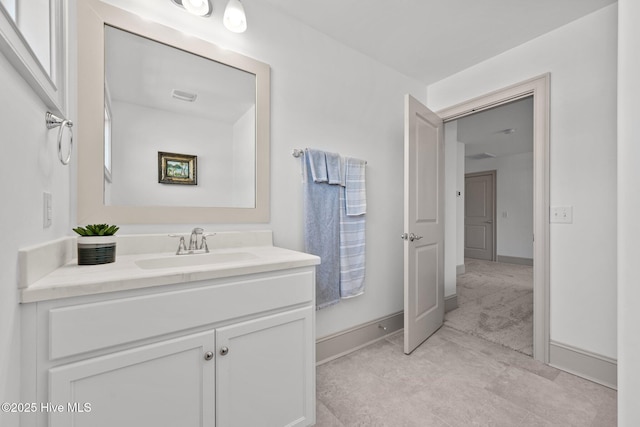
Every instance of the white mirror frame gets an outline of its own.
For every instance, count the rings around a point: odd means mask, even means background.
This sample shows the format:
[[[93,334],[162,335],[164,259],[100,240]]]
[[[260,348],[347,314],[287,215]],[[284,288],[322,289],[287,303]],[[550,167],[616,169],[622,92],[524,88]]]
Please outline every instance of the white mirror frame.
[[[0,50],[43,101],[49,110],[55,114],[66,117],[66,81],[67,55],[65,47],[67,32],[67,28],[65,20],[66,15],[66,0],[50,0],[49,5],[51,30],[49,43],[51,63],[51,74],[46,71],[11,17],[2,5],[0,5]]]
[[[147,21],[136,15],[96,0],[83,0],[78,2],[78,117],[77,124],[78,142],[77,146],[78,160],[78,203],[77,222],[81,224],[92,223],[139,224],[182,223],[253,223],[268,222],[270,214],[269,198],[270,184],[270,70],[269,65],[219,47],[209,42],[186,35],[181,32],[157,23]],[[186,207],[158,206],[106,206],[103,199],[104,173],[104,153],[103,149],[104,121],[104,30],[105,24],[119,28],[142,36],[251,73],[256,76],[256,183],[255,208]]]

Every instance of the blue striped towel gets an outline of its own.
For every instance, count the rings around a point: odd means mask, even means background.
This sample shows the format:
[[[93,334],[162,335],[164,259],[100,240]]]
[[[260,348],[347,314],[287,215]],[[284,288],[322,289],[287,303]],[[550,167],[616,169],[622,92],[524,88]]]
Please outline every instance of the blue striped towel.
[[[366,195],[365,174],[366,162],[362,160],[351,158],[346,158],[345,163],[345,183],[346,215],[353,216],[362,215],[366,213]]]
[[[348,157],[345,161],[345,187],[341,188],[340,202],[340,298],[351,298],[364,293],[365,279],[365,249],[366,245],[365,232],[366,225],[365,216],[366,211],[365,170],[366,162]]]

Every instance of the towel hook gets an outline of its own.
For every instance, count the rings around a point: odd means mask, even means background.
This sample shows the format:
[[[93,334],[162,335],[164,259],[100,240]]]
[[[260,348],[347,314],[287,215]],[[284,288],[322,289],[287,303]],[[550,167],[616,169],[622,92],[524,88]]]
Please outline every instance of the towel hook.
[[[63,165],[67,165],[70,161],[73,147],[73,132],[72,130],[73,122],[67,119],[63,119],[58,117],[54,115],[50,112],[45,113],[45,120],[47,129],[52,129],[58,127],[60,128],[58,134],[57,143],[58,141],[58,155],[59,159]],[[63,158],[62,151],[62,136],[65,128],[69,128],[69,149],[66,158]]]

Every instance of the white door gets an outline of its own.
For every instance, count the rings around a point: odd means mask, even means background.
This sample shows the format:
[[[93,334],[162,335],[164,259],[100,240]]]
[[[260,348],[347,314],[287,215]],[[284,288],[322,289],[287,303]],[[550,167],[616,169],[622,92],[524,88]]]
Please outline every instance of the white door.
[[[404,246],[404,351],[407,355],[443,325],[444,313],[444,144],[442,119],[411,96],[405,95],[405,137],[404,230],[403,237],[405,241]]]
[[[494,237],[495,175],[495,170],[483,173],[471,174],[465,175],[465,211],[464,254],[465,258],[470,258],[494,261]]]
[[[312,306],[268,316],[216,329],[216,339],[218,353],[216,363],[217,390],[216,425],[223,427],[235,427],[307,426],[315,424],[315,340],[311,339],[314,332],[314,312]]]

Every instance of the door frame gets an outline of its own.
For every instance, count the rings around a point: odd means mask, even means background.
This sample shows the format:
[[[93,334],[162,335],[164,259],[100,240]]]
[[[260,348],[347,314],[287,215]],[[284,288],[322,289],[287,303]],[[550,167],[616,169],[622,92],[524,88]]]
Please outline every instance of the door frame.
[[[533,271],[534,275],[533,292],[534,299],[533,320],[533,358],[549,364],[550,319],[550,204],[549,119],[549,104],[550,72],[528,80],[482,95],[440,110],[436,113],[446,122],[450,121],[533,95],[534,194],[534,234],[533,238],[534,248],[534,262]]]
[[[491,203],[493,207],[492,214],[493,228],[492,232],[493,236],[492,255],[491,253],[492,258],[491,261],[496,262],[497,260],[497,212],[496,214],[497,206],[497,170],[488,170],[484,171],[469,173],[464,175],[465,181],[465,187],[466,185],[466,178],[471,177],[490,175],[492,176],[493,188],[493,195]],[[465,190],[464,209],[466,210],[466,188]],[[466,218],[466,211],[464,217]]]

